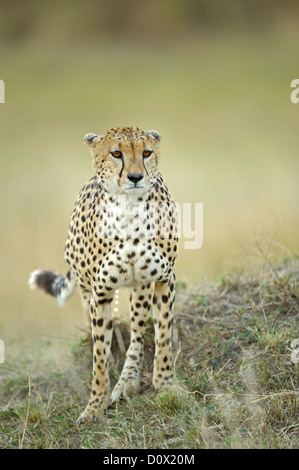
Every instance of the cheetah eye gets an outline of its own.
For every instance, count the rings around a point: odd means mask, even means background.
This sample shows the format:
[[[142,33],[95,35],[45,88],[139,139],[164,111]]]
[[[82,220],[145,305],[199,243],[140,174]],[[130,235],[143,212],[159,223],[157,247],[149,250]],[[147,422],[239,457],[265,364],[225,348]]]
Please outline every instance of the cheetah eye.
[[[146,158],[150,157],[150,156],[152,153],[153,152],[149,150],[145,150],[144,152],[143,150],[143,157]]]
[[[118,158],[122,158],[122,152],[118,151],[112,151],[114,152],[110,152],[113,157]]]

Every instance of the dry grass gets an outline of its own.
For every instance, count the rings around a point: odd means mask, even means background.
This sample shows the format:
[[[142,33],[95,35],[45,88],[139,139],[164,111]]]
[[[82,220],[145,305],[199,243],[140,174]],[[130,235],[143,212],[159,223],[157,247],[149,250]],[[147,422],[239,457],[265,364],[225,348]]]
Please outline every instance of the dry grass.
[[[88,396],[91,354],[85,339],[74,339],[73,344],[58,344],[64,351],[57,363],[57,346],[50,342],[40,345],[39,359],[30,357],[25,350],[17,364],[7,363],[1,367],[1,405],[0,440],[2,448],[92,448],[147,449],[246,448],[299,448],[298,365],[291,361],[291,341],[299,337],[298,323],[299,311],[299,258],[292,258],[276,266],[272,265],[259,272],[235,272],[221,277],[218,283],[187,286],[177,282],[175,353],[176,385],[170,390],[166,390],[154,397],[151,387],[153,344],[153,327],[150,319],[146,336],[146,355],[142,379],[143,393],[119,404],[101,418],[100,422],[79,428],[75,426],[76,419]],[[112,350],[114,361],[110,369],[112,383],[116,381],[121,369],[123,358],[120,354],[117,340],[114,335]],[[123,322],[117,326],[126,346],[129,339],[128,324]],[[56,347],[56,359],[51,359],[51,350]]]

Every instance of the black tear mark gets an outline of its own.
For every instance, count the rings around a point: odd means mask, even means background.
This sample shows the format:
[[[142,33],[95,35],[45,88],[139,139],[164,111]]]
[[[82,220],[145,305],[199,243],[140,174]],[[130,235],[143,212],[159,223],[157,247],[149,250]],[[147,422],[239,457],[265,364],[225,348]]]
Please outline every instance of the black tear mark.
[[[149,174],[145,166],[145,160],[143,157],[143,165],[146,172],[149,177]]]
[[[124,160],[122,155],[121,159],[122,163],[122,168],[119,175],[119,178],[121,178],[124,168]]]

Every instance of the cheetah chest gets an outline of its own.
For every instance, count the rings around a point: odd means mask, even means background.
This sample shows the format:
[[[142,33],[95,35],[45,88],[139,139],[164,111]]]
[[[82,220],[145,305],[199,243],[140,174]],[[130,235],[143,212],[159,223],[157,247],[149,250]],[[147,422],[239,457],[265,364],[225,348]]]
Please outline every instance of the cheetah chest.
[[[167,251],[162,251],[157,242],[149,241],[142,241],[137,238],[133,240],[120,241],[114,244],[113,249],[107,254],[102,263],[99,273],[99,281],[120,287],[122,286],[126,287],[138,285],[159,280],[162,281],[166,278],[169,267],[169,263],[166,255]]]

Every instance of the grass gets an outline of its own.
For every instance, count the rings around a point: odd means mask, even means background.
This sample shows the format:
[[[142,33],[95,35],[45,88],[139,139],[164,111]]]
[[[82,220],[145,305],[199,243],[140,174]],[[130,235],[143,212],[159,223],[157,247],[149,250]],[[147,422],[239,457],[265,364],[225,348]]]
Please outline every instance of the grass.
[[[88,389],[91,373],[91,350],[85,335],[74,339],[71,344],[62,344],[65,352],[58,361],[50,355],[55,345],[50,341],[40,346],[40,354],[31,358],[25,350],[16,363],[9,362],[1,366],[0,394],[1,398],[0,429],[0,448],[82,448],[128,449],[274,448],[299,448],[299,412],[298,365],[291,361],[291,341],[299,337],[298,321],[299,315],[299,258],[295,257],[257,271],[236,271],[220,277],[218,282],[187,286],[177,282],[176,318],[174,347],[176,381],[173,387],[154,396],[151,387],[153,344],[153,324],[149,322],[146,338],[146,351],[142,379],[143,393],[120,403],[101,417],[99,422],[77,427],[76,420],[88,397]],[[114,360],[110,372],[112,383],[116,381],[124,361],[114,336],[112,346]],[[117,324],[126,345],[129,339],[128,325],[125,321]]]

